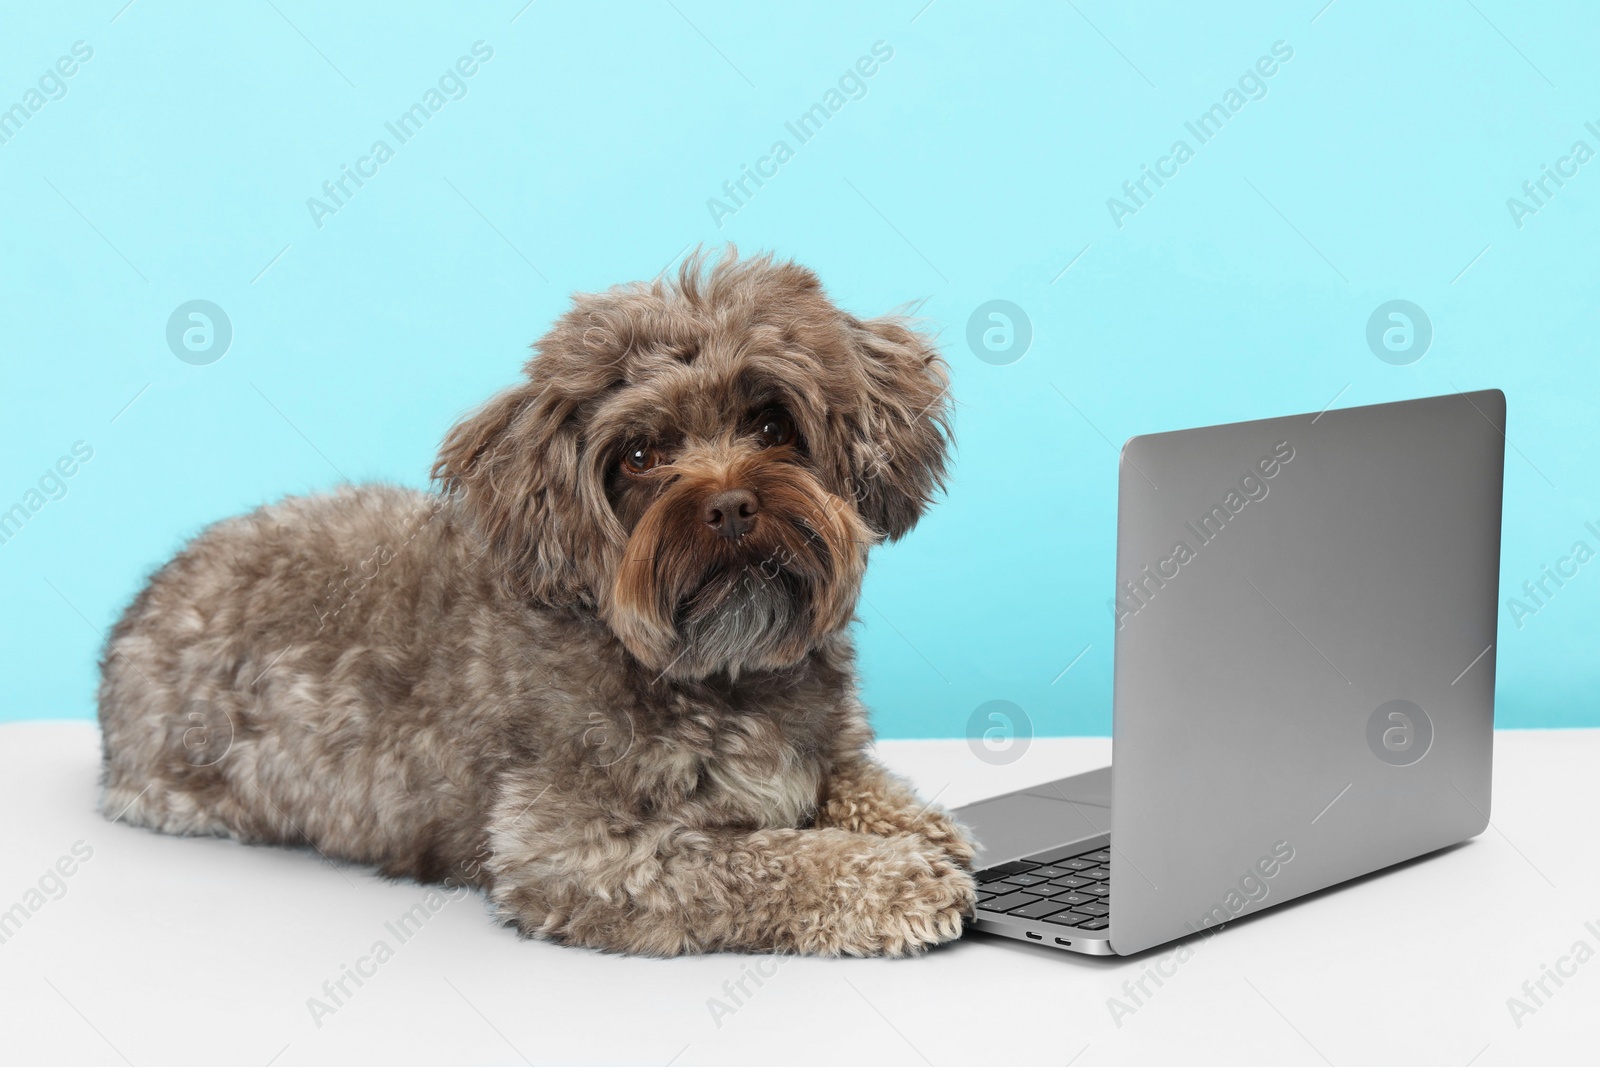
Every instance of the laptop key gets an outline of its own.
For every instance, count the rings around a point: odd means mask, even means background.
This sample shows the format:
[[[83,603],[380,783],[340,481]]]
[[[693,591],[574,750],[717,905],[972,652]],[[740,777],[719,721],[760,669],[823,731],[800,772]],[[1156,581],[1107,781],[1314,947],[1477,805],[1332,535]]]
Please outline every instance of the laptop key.
[[[1046,899],[1030,893],[1018,891],[993,898],[980,905],[981,909],[999,912],[1008,912],[1014,908],[1041,900]]]
[[[1025,861],[1019,860],[1003,864],[978,872],[975,876],[979,882],[988,882],[1007,877],[1011,875],[1024,873],[1033,869],[1039,865]]]
[[[1109,907],[1102,903],[1091,903],[1087,904],[1074,906],[1073,910],[1082,914],[1097,917],[1106,916],[1109,912]]]
[[[1095,866],[1075,872],[1082,876],[1102,880],[1110,878],[1110,872],[1108,868],[1104,866]]]
[[[1103,898],[1109,895],[1111,891],[1109,886],[1102,883],[1097,883],[1092,885],[1083,887],[1079,892],[1081,894],[1087,894],[1093,897]]]
[[[1070,889],[1078,889],[1090,885],[1095,884],[1092,880],[1078,876],[1072,875],[1049,880],[1051,884]]]
[[[1026,857],[1027,860],[1037,864],[1055,864],[1063,858],[1074,857],[1082,853],[1083,846],[1079,844],[1051,849]]]
[[[1094,902],[1096,898],[1077,891],[1061,890],[1051,899],[1072,906]]]
[[[1109,919],[1104,917],[1096,917],[1080,924],[1080,928],[1086,930],[1098,930],[1103,929],[1109,925]]]
[[[1088,922],[1095,921],[1093,917],[1087,916],[1072,910],[1065,910],[1046,917],[1045,922],[1068,927],[1079,927]]]
[[[1013,886],[1022,887],[1041,884],[1047,879],[1030,872],[1011,875],[1005,879],[1005,883]]]
[[[1072,869],[1050,865],[1046,865],[1027,872],[1030,876],[1047,879],[1071,875],[1075,873]]]
[[[1082,858],[1094,861],[1103,864],[1108,864],[1111,858],[1108,850],[1099,850],[1085,854]]]
[[[1042,919],[1058,912],[1067,910],[1067,905],[1048,899],[1037,899],[1034,903],[1010,910],[1009,915],[1031,919]]]
[[[1097,866],[1094,862],[1086,859],[1075,858],[1060,861],[1054,865],[1080,871]]]
[[[1051,888],[1047,882],[1039,886],[1015,887],[1006,882],[990,883],[998,895],[1014,895],[1018,893],[1035,898],[1051,896],[1056,894],[1044,891]]]

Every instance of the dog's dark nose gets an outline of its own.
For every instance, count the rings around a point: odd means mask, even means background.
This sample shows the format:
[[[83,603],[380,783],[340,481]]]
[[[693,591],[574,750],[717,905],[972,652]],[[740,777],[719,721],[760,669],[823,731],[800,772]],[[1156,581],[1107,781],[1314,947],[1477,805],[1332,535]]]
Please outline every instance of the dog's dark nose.
[[[735,539],[742,537],[754,526],[759,508],[759,501],[754,493],[745,489],[729,489],[717,492],[705,502],[702,513],[703,519],[713,532],[724,538]]]

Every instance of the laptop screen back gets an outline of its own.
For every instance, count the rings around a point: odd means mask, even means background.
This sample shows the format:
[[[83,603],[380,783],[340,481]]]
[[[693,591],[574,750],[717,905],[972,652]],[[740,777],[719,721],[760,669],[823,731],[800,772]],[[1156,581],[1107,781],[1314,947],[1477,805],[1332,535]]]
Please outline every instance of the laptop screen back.
[[[1131,438],[1123,450],[1120,475],[1115,652],[1112,948],[1134,953],[1471,837],[1486,827],[1489,810],[1505,406],[1504,394],[1493,390]]]

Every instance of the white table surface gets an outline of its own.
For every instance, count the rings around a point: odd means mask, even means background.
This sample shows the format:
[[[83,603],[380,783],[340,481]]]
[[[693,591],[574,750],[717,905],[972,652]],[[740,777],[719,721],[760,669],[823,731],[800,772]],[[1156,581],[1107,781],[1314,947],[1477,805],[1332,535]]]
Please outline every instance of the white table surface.
[[[1207,1063],[1278,1065],[1600,1063],[1600,959],[1570,957],[1579,940],[1600,954],[1600,730],[1497,733],[1493,827],[1467,845],[1232,926],[1181,961],[1159,952],[1130,960],[1078,957],[975,934],[916,960],[832,960],[721,955],[664,961],[616,957],[528,941],[493,923],[478,895],[448,901],[402,944],[387,926],[427,896],[425,887],[381,881],[363,869],[325,865],[314,853],[169,837],[105,822],[94,812],[99,736],[87,723],[24,723],[0,727],[0,911],[21,903],[32,913],[0,946],[0,1056],[6,1063],[299,1065],[317,1063],[436,1064],[1013,1064]],[[961,740],[882,742],[880,756],[945,803],[954,804],[1107,763],[1108,739],[1039,739],[1017,764],[992,768],[971,757]],[[383,939],[394,951],[332,1013],[315,1020],[307,1002]],[[73,847],[93,853],[48,893],[27,896]],[[1536,1004],[1522,991],[1550,965],[1572,973]],[[1169,976],[1138,1004],[1123,988],[1155,969]],[[757,967],[771,975],[736,1000],[724,988]],[[1513,1019],[1508,997],[1536,1009]],[[1113,1018],[1111,997],[1136,1010]]]

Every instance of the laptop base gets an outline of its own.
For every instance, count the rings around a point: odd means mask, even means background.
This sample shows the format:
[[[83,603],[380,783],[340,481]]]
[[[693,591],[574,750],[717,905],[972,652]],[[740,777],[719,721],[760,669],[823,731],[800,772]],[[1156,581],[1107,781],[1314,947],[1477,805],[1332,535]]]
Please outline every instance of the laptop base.
[[[1056,949],[1095,955],[1113,955],[1110,940],[1110,909],[1109,836],[1100,835],[978,870],[979,898],[971,928]]]

